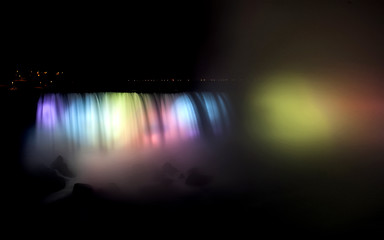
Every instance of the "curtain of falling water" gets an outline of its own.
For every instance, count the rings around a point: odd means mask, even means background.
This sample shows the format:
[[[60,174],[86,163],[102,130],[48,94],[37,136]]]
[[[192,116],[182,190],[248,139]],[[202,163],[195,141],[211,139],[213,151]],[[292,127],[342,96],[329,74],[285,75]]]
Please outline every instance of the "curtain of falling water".
[[[162,94],[114,93],[89,93],[85,94],[45,94],[38,101],[35,142],[35,147],[41,151],[49,152],[48,156],[61,154],[63,152],[75,155],[79,152],[107,152],[130,149],[136,151],[140,151],[156,147],[163,147],[182,143],[188,140],[214,137],[225,133],[229,127],[228,100],[225,94],[219,93],[196,93]]]

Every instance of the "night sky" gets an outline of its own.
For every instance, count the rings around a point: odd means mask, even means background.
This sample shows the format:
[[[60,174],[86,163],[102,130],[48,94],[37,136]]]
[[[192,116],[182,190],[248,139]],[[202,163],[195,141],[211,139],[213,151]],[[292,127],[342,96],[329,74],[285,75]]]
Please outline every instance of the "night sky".
[[[357,66],[362,67],[368,66],[379,69],[383,62],[384,51],[382,43],[384,39],[383,29],[384,23],[382,14],[383,4],[379,1],[348,0],[332,1],[253,1],[244,0],[236,1],[199,1],[177,2],[165,1],[116,4],[98,4],[73,6],[63,5],[53,11],[44,11],[38,15],[27,12],[26,19],[17,19],[9,25],[9,48],[20,51],[21,55],[14,53],[15,62],[37,62],[44,64],[55,71],[66,71],[67,75],[76,81],[92,82],[97,81],[118,81],[135,78],[184,78],[199,79],[203,77],[214,77],[251,78],[265,71],[272,71],[283,68],[306,70]],[[16,57],[23,55],[31,59],[26,61]],[[3,65],[4,69],[12,69],[11,64]]]
[[[165,1],[161,1],[153,3],[148,2],[100,5],[96,3],[91,5],[65,7],[55,12],[48,12],[47,16],[36,16],[19,24],[12,23],[18,31],[9,35],[23,33],[28,39],[27,43],[22,42],[17,36],[15,40],[21,43],[11,42],[17,48],[26,46],[25,56],[28,51],[35,49],[32,54],[42,59],[37,60],[44,69],[56,71],[66,71],[67,75],[76,81],[105,81],[105,77],[110,81],[117,81],[135,78],[192,78],[198,75],[197,71],[199,59],[203,54],[203,50],[213,32],[212,19],[216,17],[212,2],[208,1],[194,1],[178,3],[172,3]],[[15,69],[14,65],[8,64],[4,69]],[[28,50],[27,44],[31,44]],[[23,62],[20,58],[18,63]]]

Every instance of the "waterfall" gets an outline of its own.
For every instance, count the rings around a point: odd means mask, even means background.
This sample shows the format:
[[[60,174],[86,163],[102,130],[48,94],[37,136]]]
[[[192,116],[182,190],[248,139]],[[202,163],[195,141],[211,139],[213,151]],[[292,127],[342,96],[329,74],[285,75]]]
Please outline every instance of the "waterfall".
[[[157,148],[166,148],[189,144],[192,141],[211,139],[221,136],[228,132],[230,123],[229,110],[229,101],[225,93],[186,93],[164,94],[118,93],[91,93],[73,94],[46,94],[41,96],[38,102],[34,143],[35,152],[39,152],[39,158],[48,158],[44,161],[51,161],[53,157],[63,153],[74,159],[79,159],[82,154],[86,153],[95,155],[103,153],[105,158],[118,152],[123,152],[131,154]]]

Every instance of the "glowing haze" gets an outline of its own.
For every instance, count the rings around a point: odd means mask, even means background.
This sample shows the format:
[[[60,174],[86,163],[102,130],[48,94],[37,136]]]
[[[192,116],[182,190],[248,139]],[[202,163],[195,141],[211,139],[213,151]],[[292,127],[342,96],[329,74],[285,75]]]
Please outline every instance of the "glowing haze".
[[[310,151],[316,148],[328,149],[332,146],[338,148],[349,145],[374,147],[381,146],[383,129],[381,124],[384,117],[384,99],[382,95],[382,85],[375,81],[378,77],[360,74],[335,74],[319,79],[308,74],[286,74],[272,74],[249,90],[245,112],[247,125],[249,125],[251,135],[262,140],[269,146],[276,149]]]

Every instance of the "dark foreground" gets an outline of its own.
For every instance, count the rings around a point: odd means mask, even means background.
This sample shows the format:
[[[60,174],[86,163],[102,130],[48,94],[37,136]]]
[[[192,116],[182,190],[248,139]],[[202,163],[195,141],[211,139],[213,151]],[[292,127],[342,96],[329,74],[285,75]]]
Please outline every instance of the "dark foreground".
[[[38,231],[47,232],[51,231],[64,232],[80,229],[92,234],[105,230],[113,232],[118,231],[133,234],[179,237],[199,233],[203,237],[207,231],[219,236],[229,231],[241,234],[249,233],[254,236],[269,235],[285,235],[289,233],[338,233],[349,234],[357,232],[372,233],[381,231],[384,226],[384,180],[381,173],[382,164],[349,165],[339,172],[325,167],[302,170],[298,169],[287,171],[276,165],[260,162],[254,166],[256,170],[244,170],[233,184],[225,188],[215,189],[209,183],[191,187],[196,189],[195,193],[185,196],[167,197],[172,186],[165,184],[154,190],[159,192],[156,198],[146,200],[109,198],[97,191],[93,186],[77,185],[70,195],[49,203],[42,201],[46,196],[62,188],[67,182],[54,174],[32,175],[26,172],[21,161],[23,153],[23,137],[26,130],[33,126],[38,94],[16,94],[4,93],[1,98],[3,113],[3,148],[2,174],[4,178],[2,199],[4,210],[3,218],[8,226],[20,229],[32,228]],[[240,147],[232,153],[234,159],[255,158],[242,153]],[[368,163],[374,158],[382,158],[377,153],[373,156],[366,156]]]

